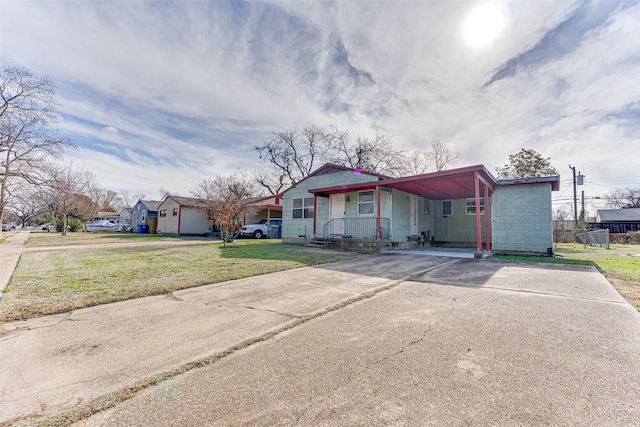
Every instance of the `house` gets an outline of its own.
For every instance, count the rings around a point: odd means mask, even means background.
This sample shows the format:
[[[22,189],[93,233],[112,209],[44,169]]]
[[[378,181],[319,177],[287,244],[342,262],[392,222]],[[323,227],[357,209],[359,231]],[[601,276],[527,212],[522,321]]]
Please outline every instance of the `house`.
[[[588,229],[609,229],[609,232],[614,233],[623,233],[640,231],[640,209],[634,208],[628,208],[624,209],[617,209],[597,210],[595,222],[588,222]]]
[[[119,215],[119,223],[127,226],[131,226],[132,224],[132,208],[126,208],[122,209]]]
[[[408,177],[393,178],[327,163],[283,193],[283,241],[299,241],[314,238],[330,239],[345,248],[356,239],[359,245],[366,241],[372,246],[426,243],[449,246],[470,247],[501,252],[528,253],[547,253],[553,242],[551,215],[551,192],[559,189],[559,177],[497,181],[485,167],[480,165]]]
[[[158,207],[162,201],[155,201],[147,200],[149,201],[139,200],[133,207],[131,211],[131,223],[134,232],[144,232],[154,234],[156,233],[158,216]]]
[[[262,219],[282,219],[282,195],[273,195],[254,200],[249,203],[249,209],[243,216],[242,225],[256,223]]]
[[[204,209],[206,205],[202,199],[169,195],[158,205],[158,214],[157,233],[162,234],[185,235],[205,235],[213,231],[213,222],[208,216]]]
[[[106,211],[98,211],[96,215],[93,219],[94,220],[105,220],[110,221],[115,223],[119,223],[120,221],[120,215],[118,212]]]

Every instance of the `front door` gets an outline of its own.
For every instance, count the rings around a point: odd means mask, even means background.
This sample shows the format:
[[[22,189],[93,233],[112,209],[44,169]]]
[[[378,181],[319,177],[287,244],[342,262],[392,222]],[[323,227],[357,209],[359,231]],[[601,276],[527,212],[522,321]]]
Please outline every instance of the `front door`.
[[[413,237],[418,235],[418,201],[417,197],[412,195],[410,198],[410,233]]]
[[[340,236],[344,235],[345,227],[345,196],[344,192],[339,194],[334,194],[330,195],[330,204],[331,220],[329,230],[329,235],[336,235]]]

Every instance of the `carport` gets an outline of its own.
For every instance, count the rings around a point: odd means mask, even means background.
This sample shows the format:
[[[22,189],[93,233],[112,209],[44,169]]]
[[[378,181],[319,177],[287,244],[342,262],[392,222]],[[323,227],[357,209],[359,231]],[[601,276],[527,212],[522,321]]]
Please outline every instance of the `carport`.
[[[485,230],[486,242],[485,249],[490,250],[491,216],[489,200],[495,189],[496,181],[489,171],[482,165],[461,168],[420,175],[354,184],[314,189],[308,191],[314,195],[314,235],[316,231],[317,196],[327,197],[332,194],[360,191],[374,190],[377,207],[376,212],[376,237],[379,241],[381,237],[380,198],[380,191],[386,189],[394,189],[432,200],[462,199],[475,198],[475,206],[480,206],[480,198],[484,196],[485,204]],[[480,209],[475,209],[476,238],[476,248],[478,252],[482,252],[482,225]]]

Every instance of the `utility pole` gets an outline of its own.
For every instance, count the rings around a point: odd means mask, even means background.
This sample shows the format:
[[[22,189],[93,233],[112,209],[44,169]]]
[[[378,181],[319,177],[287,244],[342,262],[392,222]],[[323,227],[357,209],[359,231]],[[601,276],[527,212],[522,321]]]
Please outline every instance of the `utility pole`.
[[[577,207],[577,189],[576,184],[577,186],[576,179],[576,173],[575,168],[570,165],[569,166],[573,173],[573,188],[574,208],[574,220],[576,225],[577,223],[578,218]]]

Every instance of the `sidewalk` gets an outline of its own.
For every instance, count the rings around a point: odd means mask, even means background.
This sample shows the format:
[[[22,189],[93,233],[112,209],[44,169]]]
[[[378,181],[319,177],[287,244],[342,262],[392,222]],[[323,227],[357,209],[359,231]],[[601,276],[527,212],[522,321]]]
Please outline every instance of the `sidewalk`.
[[[0,299],[2,298],[5,288],[9,283],[22,253],[24,249],[24,244],[27,240],[31,232],[27,230],[21,230],[17,233],[9,235],[4,243],[0,244]]]

